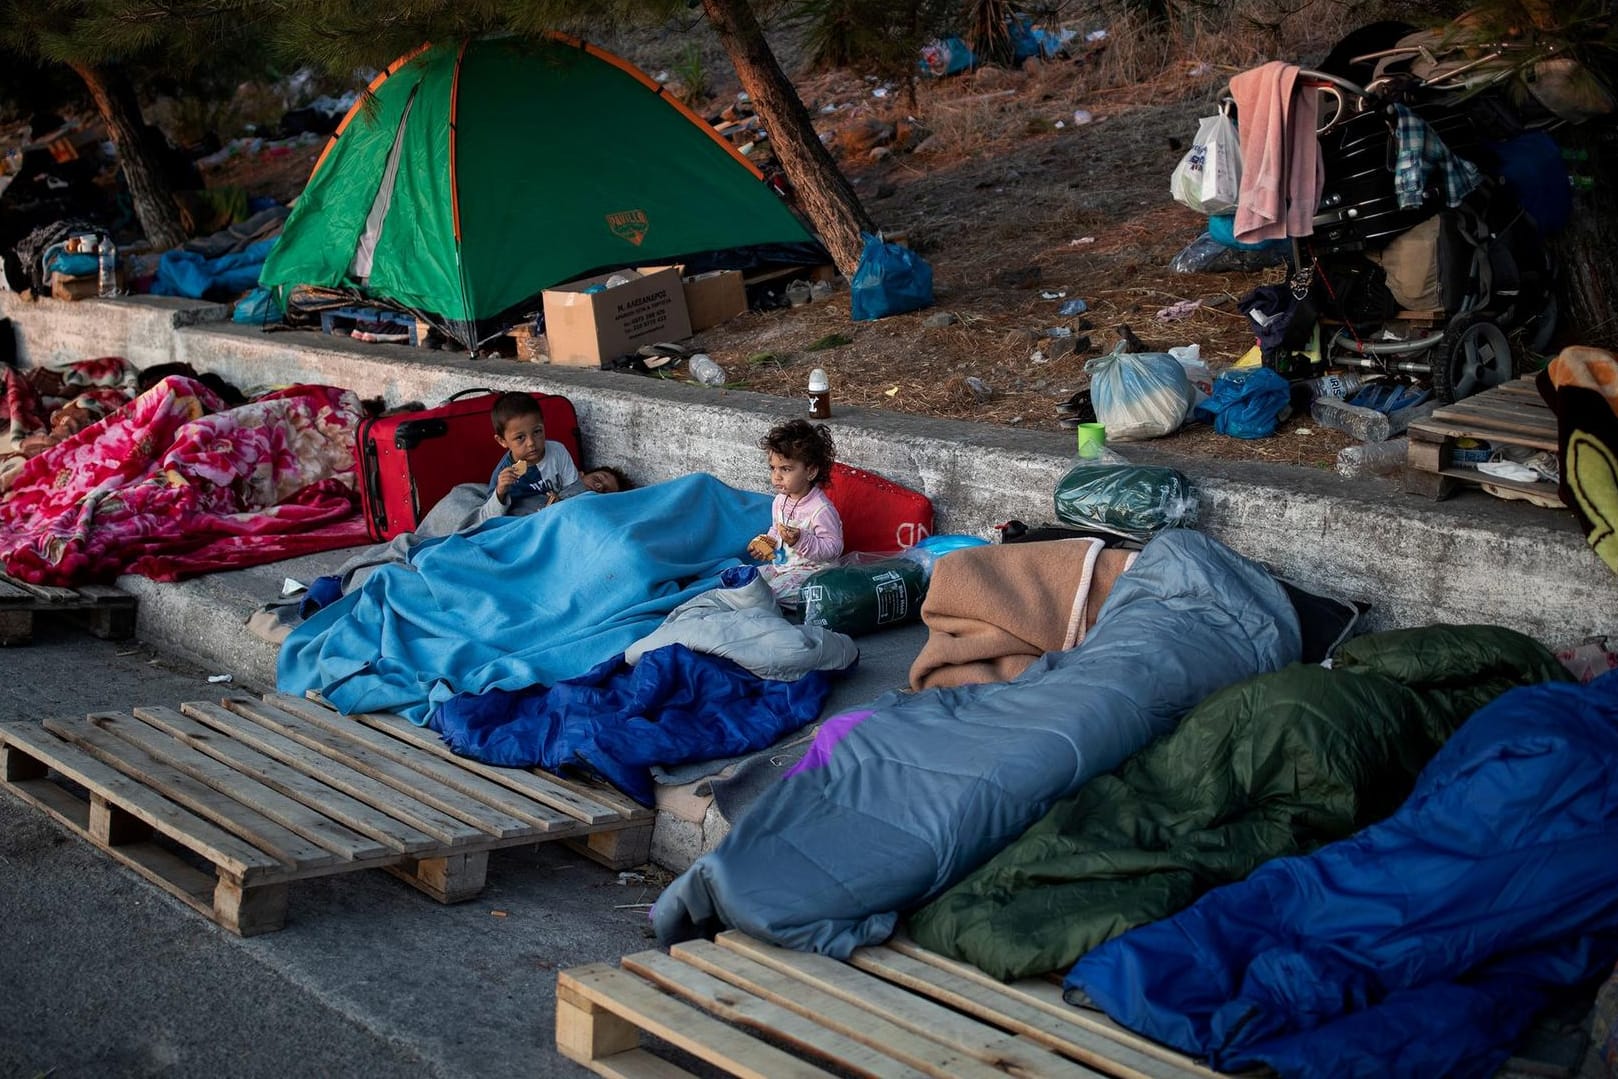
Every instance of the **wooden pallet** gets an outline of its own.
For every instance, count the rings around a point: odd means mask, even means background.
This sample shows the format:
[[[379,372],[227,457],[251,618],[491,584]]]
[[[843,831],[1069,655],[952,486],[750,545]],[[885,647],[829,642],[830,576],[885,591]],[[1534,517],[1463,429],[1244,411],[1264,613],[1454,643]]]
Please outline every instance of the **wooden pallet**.
[[[29,584],[0,573],[0,646],[31,643],[36,615],[68,613],[84,616],[90,632],[103,639],[126,639],[134,634],[137,597],[111,586],[88,585],[73,589]]]
[[[712,941],[700,941],[623,957],[618,966],[595,964],[558,973],[556,1039],[562,1054],[600,1074],[611,1076],[672,1076],[689,1074],[643,1047],[642,1035],[651,1035],[731,1075],[769,1077],[851,1074],[863,1076],[1022,1077],[1115,1076],[1130,1079],[1205,1079],[1216,1074],[1182,1055],[1134,1034],[1099,1015],[1065,1004],[1058,985],[1041,980],[1004,985],[971,966],[943,958],[899,937],[884,946],[857,950],[848,963],[764,944],[737,932],[725,932]]]
[[[315,702],[271,693],[261,701],[238,699],[90,715],[83,719],[0,724],[0,786],[48,813],[130,868],[233,932],[246,936],[282,928],[291,881],[373,868],[383,868],[443,903],[467,900],[483,889],[490,850],[560,840],[617,869],[643,863],[649,855],[653,813],[613,790],[569,782],[540,771],[491,767],[452,755],[434,734],[393,715],[342,716]]]
[[[1474,438],[1491,444],[1543,450],[1560,456],[1556,416],[1543,400],[1532,379],[1521,379],[1503,384],[1440,409],[1410,425],[1406,491],[1436,499],[1448,497],[1464,483],[1488,485],[1519,494],[1543,504],[1561,505],[1556,483],[1502,480],[1454,463],[1453,454],[1457,438]]]

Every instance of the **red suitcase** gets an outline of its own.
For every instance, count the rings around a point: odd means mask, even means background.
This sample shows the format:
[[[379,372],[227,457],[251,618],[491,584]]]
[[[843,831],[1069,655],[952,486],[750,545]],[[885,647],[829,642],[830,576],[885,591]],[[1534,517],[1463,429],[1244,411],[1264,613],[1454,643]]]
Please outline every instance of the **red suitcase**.
[[[457,394],[437,408],[363,420],[357,434],[363,511],[372,538],[380,542],[416,528],[422,517],[458,483],[486,483],[504,452],[494,438],[490,415],[496,393],[478,388]],[[563,445],[582,469],[580,432],[574,405],[566,397],[535,392],[531,395],[539,402],[545,421],[547,440]]]

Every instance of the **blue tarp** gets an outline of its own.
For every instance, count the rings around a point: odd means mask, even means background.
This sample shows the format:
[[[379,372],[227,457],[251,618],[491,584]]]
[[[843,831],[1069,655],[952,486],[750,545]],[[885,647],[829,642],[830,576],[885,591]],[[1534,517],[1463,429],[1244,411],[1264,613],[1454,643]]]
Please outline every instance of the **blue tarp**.
[[[424,542],[411,552],[408,563],[380,567],[361,587],[320,611],[290,634],[279,656],[278,686],[289,694],[317,688],[342,714],[391,710],[423,724],[431,707],[461,693],[522,689],[578,677],[651,631],[680,603],[714,586],[752,537],[769,525],[769,497],[732,489],[710,475],[698,474],[611,496],[569,499],[529,516],[495,519],[473,531]]]
[[[736,756],[760,749],[817,718],[830,690],[830,675],[817,669],[792,682],[759,678],[728,659],[692,651],[678,643],[648,652],[632,668],[617,655],[583,675],[546,688],[457,696],[436,709],[430,723],[455,753],[502,767],[586,768],[648,806],[653,804],[654,787],[649,767]]]
[[[1296,662],[1300,654],[1299,620],[1281,587],[1260,567],[1198,532],[1176,529],[1153,539],[1114,586],[1081,647],[1045,655],[1014,681],[887,695],[864,709],[834,717],[822,726],[800,769],[760,797],[721,843],[662,893],[653,910],[654,927],[665,945],[729,926],[784,946],[846,958],[855,948],[887,939],[901,911],[938,894],[1019,836],[1052,805],[1170,729],[1196,704],[1225,685]]]
[[[1473,715],[1424,769],[1410,798],[1392,817],[1312,856],[1271,861],[1243,882],[1217,889],[1175,917],[1135,929],[1084,956],[1066,978],[1070,1000],[1088,998],[1121,1024],[1233,1072],[1267,1064],[1286,1076],[1485,1076],[1493,1073],[1555,988],[1593,980],[1611,970],[1618,946],[1618,672],[1587,685],[1545,684],[1511,691]]]
[[[261,269],[278,237],[254,243],[241,251],[211,259],[195,252],[179,248],[164,252],[159,260],[156,278],[151,289],[152,294],[159,295],[201,298],[212,289],[234,295],[255,288]]]

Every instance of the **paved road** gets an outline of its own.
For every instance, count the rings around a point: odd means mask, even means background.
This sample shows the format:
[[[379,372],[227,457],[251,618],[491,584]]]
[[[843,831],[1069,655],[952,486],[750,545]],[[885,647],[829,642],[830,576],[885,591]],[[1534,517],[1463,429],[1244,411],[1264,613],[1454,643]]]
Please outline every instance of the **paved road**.
[[[286,928],[247,941],[230,936],[18,800],[0,792],[0,1077],[215,1076],[569,1076],[586,1074],[553,1051],[554,971],[647,948],[645,908],[653,890],[552,845],[495,852],[490,859],[488,888],[477,900],[443,907],[379,870],[293,884]],[[44,627],[32,646],[0,650],[0,718],[29,720],[217,697],[204,672],[168,661],[137,644],[98,641],[75,629]]]

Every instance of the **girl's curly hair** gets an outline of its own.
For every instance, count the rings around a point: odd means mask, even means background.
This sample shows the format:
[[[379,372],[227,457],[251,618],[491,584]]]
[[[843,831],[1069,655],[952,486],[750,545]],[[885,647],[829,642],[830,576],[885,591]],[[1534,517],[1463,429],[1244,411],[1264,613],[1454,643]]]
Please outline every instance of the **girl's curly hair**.
[[[759,442],[760,449],[803,464],[815,470],[813,485],[824,487],[830,483],[832,466],[835,460],[835,445],[828,426],[824,424],[813,425],[803,419],[795,419],[771,429]]]

